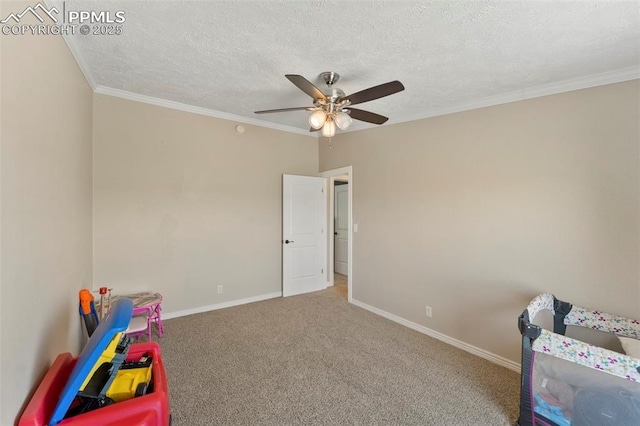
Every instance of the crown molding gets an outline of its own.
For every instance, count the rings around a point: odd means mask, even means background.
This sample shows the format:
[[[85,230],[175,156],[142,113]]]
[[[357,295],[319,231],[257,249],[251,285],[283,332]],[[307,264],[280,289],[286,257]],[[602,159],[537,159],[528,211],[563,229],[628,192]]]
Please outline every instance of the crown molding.
[[[536,86],[523,90],[523,99],[527,99],[589,88],[628,81],[636,79],[640,79],[640,66],[636,66],[603,73],[595,74],[543,85]]]
[[[466,102],[449,107],[433,109],[423,114],[395,120],[391,124],[396,124],[482,108],[540,97],[611,84],[640,79],[640,67],[629,67],[619,70],[602,73],[535,86]],[[74,53],[73,46],[69,46],[95,93],[113,96],[203,115],[299,134],[314,138],[320,138],[319,131],[312,135],[307,131],[290,126],[273,123],[209,109],[134,93],[99,85],[95,86],[90,72],[79,52]],[[375,127],[370,127],[363,129],[341,131],[341,133],[347,133],[370,129]],[[66,37],[70,39],[74,47],[75,43],[72,37]]]
[[[394,120],[390,125],[413,121],[503,104],[594,87],[640,79],[640,66],[635,66],[613,71],[575,78],[531,87],[466,102],[449,107],[437,108],[415,116]],[[310,134],[308,131],[285,125],[273,123],[209,109],[139,94],[99,85],[96,87],[92,86],[94,92],[188,112],[249,124],[302,135],[318,139],[322,136],[318,132]],[[357,129],[342,131],[340,133],[349,133],[376,128],[372,126],[364,129]],[[91,85],[90,72],[84,72],[85,67],[79,63],[80,67]],[[78,52],[76,59],[83,57]]]
[[[477,99],[451,106],[433,109],[421,114],[393,120],[388,125],[397,124],[460,112],[545,96],[638,79],[640,79],[640,66],[634,66],[618,70],[585,76],[516,90],[493,96]],[[305,129],[250,118],[196,106],[134,93],[97,84],[90,67],[81,52],[74,36],[63,34],[63,38],[93,92],[107,95],[212,117],[308,136],[318,140],[321,136],[318,132],[310,133]],[[43,0],[46,5],[50,7],[55,6],[61,8],[63,3],[59,0]],[[355,129],[340,132],[347,133],[371,129],[376,127],[370,126],[363,129]]]
[[[74,36],[67,34],[62,34],[63,39],[67,45],[79,68],[84,76],[92,91],[95,91],[97,84],[90,67],[81,52]],[[63,2],[59,0],[43,0],[47,7],[55,7],[60,10],[63,10]]]
[[[242,116],[218,111],[210,109],[149,96],[99,85],[94,89],[94,93],[96,93],[126,99],[182,111],[232,121],[298,134],[316,139],[316,136],[312,134],[308,131],[285,125],[263,121]]]
[[[540,97],[600,86],[628,81],[636,79],[640,79],[640,66],[635,66],[614,71],[596,74],[521,89],[502,94],[474,100],[449,107],[439,108],[434,109],[422,114],[396,120],[388,124],[396,124],[471,110]]]

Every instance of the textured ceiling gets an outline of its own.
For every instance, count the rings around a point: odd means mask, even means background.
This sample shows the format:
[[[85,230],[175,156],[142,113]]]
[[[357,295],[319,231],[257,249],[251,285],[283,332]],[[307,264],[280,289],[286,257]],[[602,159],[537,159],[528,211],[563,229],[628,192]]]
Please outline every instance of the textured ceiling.
[[[126,11],[123,34],[115,36],[74,35],[79,53],[97,87],[117,89],[221,112],[308,130],[307,112],[299,111],[256,116],[253,111],[258,110],[311,105],[311,99],[287,80],[283,74],[301,74],[320,87],[319,72],[335,71],[342,76],[336,85],[348,94],[375,85],[398,79],[406,86],[405,92],[357,106],[390,117],[389,124],[425,116],[509,93],[551,84],[640,66],[640,1],[545,1],[302,1],[90,1],[66,0],[66,9]],[[374,127],[362,122],[353,129]]]

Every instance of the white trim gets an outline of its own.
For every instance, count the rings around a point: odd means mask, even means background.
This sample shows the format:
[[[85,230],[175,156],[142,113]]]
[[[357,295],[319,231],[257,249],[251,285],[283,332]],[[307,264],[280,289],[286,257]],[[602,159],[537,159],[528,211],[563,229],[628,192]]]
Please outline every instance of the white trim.
[[[635,66],[619,70],[575,78],[521,89],[501,94],[468,101],[452,106],[448,106],[440,108],[436,108],[418,115],[402,118],[397,120],[389,121],[388,125],[396,124],[450,114],[519,101],[600,86],[628,81],[636,79],[640,79],[640,67]],[[344,131],[342,133],[369,129],[375,126],[371,126],[364,129],[356,129]]]
[[[310,133],[309,131],[285,125],[279,124],[214,110],[202,107],[195,106],[140,94],[99,85],[93,90],[96,93],[126,99],[172,109],[223,119],[287,132],[294,133],[310,137],[315,142],[319,136],[315,133]]]
[[[627,68],[595,74],[524,88],[501,94],[468,101],[452,106],[437,108],[417,115],[390,121],[389,125],[418,120],[518,101],[610,84],[618,83],[636,79],[640,79],[640,66],[633,66]],[[209,109],[144,95],[134,93],[97,84],[90,67],[79,49],[75,37],[68,35],[62,36],[91,88],[96,93],[103,94],[193,113],[218,118],[279,130],[311,137],[318,140],[321,136],[319,132],[311,133],[303,129]],[[49,6],[62,7],[60,0],[43,0]],[[353,129],[340,132],[346,133],[373,128],[377,126],[369,126],[363,129]]]
[[[349,176],[348,199],[348,292],[347,302],[352,302],[353,288],[353,214],[353,165],[326,171],[320,173],[320,177],[326,177],[330,183],[328,192],[330,217],[333,218],[334,200],[334,187],[333,183],[336,177],[342,176],[346,174]],[[332,237],[334,232],[334,221],[330,219],[328,238],[332,238],[328,243],[328,273],[327,286],[333,286],[334,265],[333,260],[334,246],[334,242]]]
[[[92,91],[95,91],[97,85],[90,67],[86,61],[79,48],[75,37],[68,34],[61,34],[77,64],[85,78]],[[44,0],[44,2],[49,8],[54,7],[63,12],[62,2],[59,0]]]
[[[162,313],[163,320],[166,320],[179,317],[201,313],[220,309],[242,305],[255,302],[262,301],[274,298],[282,297],[282,291],[270,293],[265,294],[242,299],[239,299],[205,306],[166,313]]]
[[[634,66],[618,70],[560,81],[523,89],[524,99],[539,97],[566,92],[628,81],[640,78],[640,67]]]
[[[618,70],[590,75],[516,90],[483,98],[463,102],[456,105],[437,108],[415,115],[390,121],[387,125],[391,125],[488,107],[540,97],[628,81],[640,78],[640,67],[634,66]],[[320,132],[311,133],[305,130],[290,126],[265,121],[190,105],[103,86],[95,83],[89,67],[80,53],[74,38],[70,36],[65,36],[65,40],[77,62],[95,93],[103,94],[193,113],[294,133],[311,137],[315,140],[321,137]],[[377,127],[372,125],[362,129],[341,130],[341,134],[370,129]]]
[[[396,124],[471,110],[561,93],[628,81],[640,78],[640,66],[632,66],[626,68],[559,81],[520,89],[505,93],[468,101],[456,105],[433,109],[417,115],[391,121],[388,125]],[[304,135],[317,139],[321,137],[320,132],[311,133],[303,129],[209,109],[144,95],[113,88],[97,84],[90,67],[81,52],[74,36],[64,34],[63,38],[93,92],[155,105],[208,116]],[[62,10],[62,2],[58,0],[43,0],[48,7],[55,6]],[[353,129],[340,132],[346,133],[373,128],[377,126],[369,126],[363,129]]]
[[[400,324],[446,343],[487,360],[493,363],[514,371],[520,373],[521,369],[521,365],[517,363],[487,351],[428,328],[369,305],[354,299],[350,303]]]

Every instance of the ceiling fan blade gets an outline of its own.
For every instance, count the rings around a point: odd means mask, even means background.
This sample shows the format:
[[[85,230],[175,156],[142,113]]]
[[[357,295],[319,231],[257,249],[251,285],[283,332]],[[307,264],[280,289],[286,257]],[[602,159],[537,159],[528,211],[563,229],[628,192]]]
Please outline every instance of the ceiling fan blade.
[[[338,102],[347,99],[349,100],[351,105],[353,105],[370,101],[394,94],[405,89],[401,82],[396,80],[366,89],[344,97],[339,99]]]
[[[321,128],[317,129],[315,129],[312,127],[310,127],[309,131],[312,132],[317,132],[321,130]]]
[[[288,74],[284,76],[291,81],[295,85],[304,92],[310,96],[314,99],[326,99],[326,96],[314,85],[302,76],[300,75]]]
[[[260,114],[268,113],[283,112],[289,111],[304,110],[310,110],[314,108],[312,107],[294,107],[290,108],[286,108],[278,109],[266,110],[256,111],[253,113]]]
[[[378,114],[363,110],[352,108],[344,108],[349,110],[351,118],[358,120],[380,125],[384,123],[388,120],[388,117],[383,116]]]

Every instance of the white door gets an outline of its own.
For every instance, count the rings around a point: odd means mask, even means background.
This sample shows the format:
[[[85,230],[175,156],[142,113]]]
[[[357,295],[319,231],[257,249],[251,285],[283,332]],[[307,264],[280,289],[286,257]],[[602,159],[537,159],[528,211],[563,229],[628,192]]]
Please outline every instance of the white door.
[[[318,177],[283,175],[283,225],[282,229],[283,261],[283,297],[320,290],[326,288],[325,268],[326,264],[326,236],[325,232],[327,211],[326,201],[326,179]]]
[[[339,274],[348,275],[348,184],[335,185],[334,220],[334,271]]]

